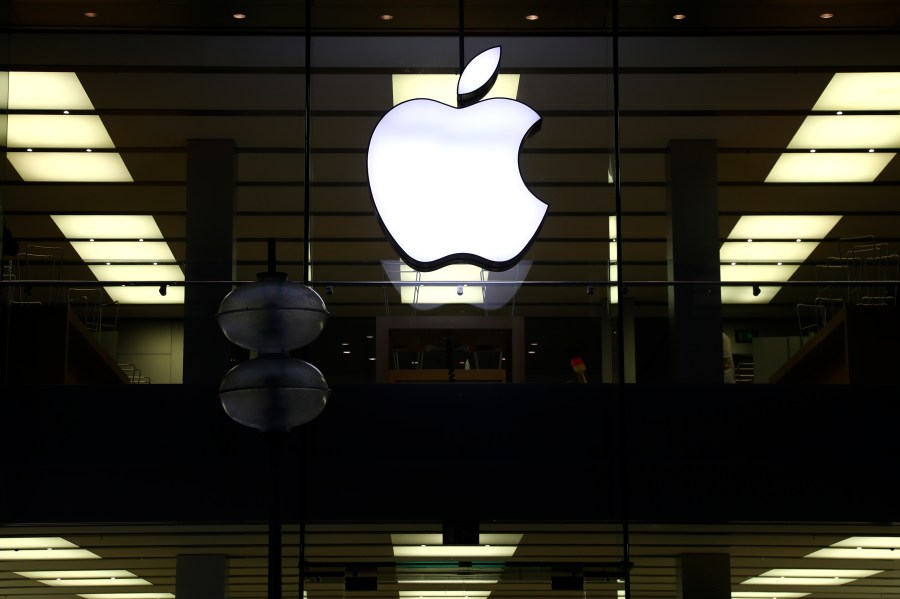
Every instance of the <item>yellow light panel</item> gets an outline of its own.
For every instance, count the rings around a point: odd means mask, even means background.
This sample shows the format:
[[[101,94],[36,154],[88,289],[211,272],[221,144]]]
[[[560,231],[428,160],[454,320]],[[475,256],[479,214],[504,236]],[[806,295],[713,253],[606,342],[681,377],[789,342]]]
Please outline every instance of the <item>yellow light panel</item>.
[[[394,557],[469,557],[473,558],[492,557],[512,557],[516,551],[516,546],[470,546],[431,545],[427,546],[393,546]]]
[[[751,243],[744,241],[736,241],[732,242],[724,242],[720,250],[720,261],[725,262],[769,262],[802,261],[806,259],[818,245],[818,242],[777,242],[755,241]]]
[[[89,551],[82,549],[23,549],[21,550],[0,550],[0,560],[58,560],[81,559],[99,559],[99,556]]]
[[[84,599],[174,599],[175,595],[171,593],[155,593],[149,592],[143,593],[140,592],[136,593],[99,593],[77,594]]]
[[[900,551],[896,551],[888,548],[845,548],[831,547],[818,550],[805,556],[811,558],[850,559],[873,559],[877,560],[884,559],[900,560]]]
[[[457,106],[457,87],[459,76],[452,74],[396,74],[392,76],[393,98],[393,104],[397,105],[405,101],[422,98],[435,100],[451,106]],[[519,74],[500,74],[491,90],[487,94],[484,99],[495,98],[504,98],[515,99],[519,81]]]
[[[11,537],[9,538],[0,538],[0,549],[44,549],[73,548],[77,548],[78,546],[63,538],[59,537]]]
[[[741,584],[758,585],[781,585],[804,586],[839,586],[857,580],[853,578],[825,577],[783,577],[765,576],[751,578],[742,582]]]
[[[743,240],[752,239],[787,239],[820,240],[826,237],[840,220],[842,215],[747,215],[741,217],[738,222],[729,234],[727,239],[739,239]]]
[[[9,73],[9,108],[15,110],[95,110],[75,72],[35,72],[13,71]]]
[[[866,183],[874,181],[895,155],[891,153],[836,153],[790,153],[782,154],[765,180],[768,183],[815,182],[831,183],[842,182]]]
[[[744,591],[740,591],[736,592],[732,592],[731,595],[732,599],[798,599],[809,595],[811,593],[795,592],[790,592],[774,591],[770,592]]]
[[[23,571],[15,572],[15,574],[32,579],[77,579],[116,578],[136,578],[136,575],[129,571],[125,570],[51,570],[49,571]]]
[[[813,108],[815,110],[900,110],[900,73],[894,72],[874,72],[870,73],[836,73],[828,84]]]
[[[152,215],[51,215],[51,218],[67,239],[151,239],[162,240],[163,236]]]
[[[900,537],[888,537],[859,536],[855,537],[851,537],[835,543],[830,546],[834,547],[845,547],[884,548],[900,548]]]
[[[840,569],[806,568],[784,568],[780,569],[772,569],[760,575],[762,577],[818,577],[816,578],[827,577],[850,578],[857,579],[875,575],[883,572],[883,570]]]
[[[396,534],[391,534],[392,545],[442,545],[444,536],[440,533],[398,533]],[[479,533],[479,544],[484,545],[517,545],[521,542],[522,534],[516,533]]]
[[[486,584],[495,584],[500,581],[497,579],[489,579],[467,577],[461,578],[424,579],[398,579],[397,582],[403,584],[447,584],[451,585],[456,584],[467,584],[471,585]]]
[[[68,587],[77,586],[81,587],[88,586],[94,587],[101,586],[136,586],[151,585],[151,583],[141,578],[113,578],[79,579],[66,578],[58,579],[39,579],[38,582],[55,587]]]
[[[115,147],[99,116],[93,115],[35,115],[13,114],[8,116],[8,148],[111,148]]]
[[[856,115],[844,115],[840,116],[810,116],[806,118],[788,146],[789,149],[853,149],[892,148],[900,147],[900,116]]]
[[[156,286],[108,286],[104,288],[112,300],[120,304],[184,304],[184,287],[180,286],[176,287],[169,287],[165,296],[160,295]]]
[[[71,244],[81,259],[86,262],[112,262],[116,263],[131,262],[174,262],[175,258],[167,243],[163,241],[146,241],[142,242],[136,241],[127,242],[109,241],[72,241]]]
[[[451,590],[437,591],[433,590],[411,591],[406,591],[402,590],[398,592],[400,598],[421,598],[425,599],[432,598],[462,598],[466,597],[477,598],[484,598],[489,596],[492,591],[470,590]]]
[[[7,158],[24,181],[35,182],[134,182],[120,155],[112,152],[7,152]]]
[[[90,264],[89,267],[100,282],[113,281],[168,281],[175,282],[184,280],[184,275],[179,265],[169,264],[151,265],[135,264]]]

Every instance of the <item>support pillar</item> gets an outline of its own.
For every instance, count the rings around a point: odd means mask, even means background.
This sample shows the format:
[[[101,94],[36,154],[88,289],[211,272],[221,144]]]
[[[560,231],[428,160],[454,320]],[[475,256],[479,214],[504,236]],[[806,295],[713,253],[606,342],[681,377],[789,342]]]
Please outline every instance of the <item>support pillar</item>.
[[[670,380],[676,383],[706,384],[723,382],[722,359],[722,322],[719,255],[719,230],[717,188],[717,161],[715,140],[672,140],[669,145],[667,211],[668,218],[667,245],[668,279],[686,284],[668,286],[670,352],[669,356]],[[691,283],[706,280],[709,284]]]
[[[609,304],[605,313],[601,316],[602,368],[602,382],[607,383],[617,382],[618,377],[620,360],[624,360],[624,383],[636,383],[634,299],[620,297],[619,302],[615,304]],[[624,335],[624,356],[619,355],[618,335]],[[622,316],[621,325],[625,330],[619,331],[620,324],[619,310],[622,310]]]
[[[226,555],[202,555],[186,554],[176,556],[176,567],[175,596],[181,599],[226,599]]]
[[[678,557],[676,569],[676,599],[730,599],[731,591],[730,555],[726,553],[716,553],[714,554],[683,554]]]
[[[189,284],[201,281],[231,281],[235,279],[234,227],[235,197],[235,149],[233,140],[188,140],[187,162],[186,259],[186,279],[184,317],[184,352],[183,381],[187,384],[218,384],[223,376],[234,363],[232,345],[224,336],[217,323],[216,316],[221,301],[232,289],[231,284]]]

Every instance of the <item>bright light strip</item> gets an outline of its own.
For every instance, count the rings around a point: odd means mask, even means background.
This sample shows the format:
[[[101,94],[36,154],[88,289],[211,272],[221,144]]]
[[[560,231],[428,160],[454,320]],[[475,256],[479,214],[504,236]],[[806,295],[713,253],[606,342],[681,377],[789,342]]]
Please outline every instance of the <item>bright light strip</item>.
[[[781,585],[804,586],[836,586],[845,584],[857,580],[854,578],[845,578],[833,577],[827,578],[805,577],[776,577],[765,576],[761,577],[754,577],[744,581],[740,584],[757,585]]]
[[[152,265],[134,264],[88,264],[89,268],[99,281],[103,282],[110,281],[164,281],[175,282],[184,280],[184,275],[179,265],[175,264]]]
[[[8,148],[79,148],[83,149],[110,148],[115,147],[99,116],[93,115],[52,115],[12,114],[8,116]]]
[[[71,245],[82,260],[88,263],[93,262],[174,262],[175,258],[167,243],[163,241],[146,241],[142,242],[136,241],[123,242],[113,241],[70,241]]]
[[[398,579],[397,582],[403,584],[469,584],[473,585],[482,584],[495,584],[500,581],[497,579],[487,579],[468,577],[462,578],[452,578],[430,579]]]
[[[832,544],[831,547],[846,547],[883,548],[900,548],[900,537],[850,537],[841,541]]]
[[[112,152],[7,152],[7,158],[25,182],[134,182],[120,155]]]
[[[175,287],[168,287],[166,296],[161,296],[158,292],[158,287],[152,286],[109,286],[104,288],[112,300],[120,304],[184,304],[184,287],[179,286]]]
[[[53,570],[51,571],[23,571],[15,572],[15,574],[32,579],[83,579],[116,578],[136,578],[136,575],[129,571],[125,570]]]
[[[832,110],[900,110],[900,72],[873,72],[871,73],[835,73],[812,109],[817,111]]]
[[[153,216],[149,215],[51,215],[51,218],[67,239],[149,239],[162,240],[163,236]]]
[[[831,183],[840,182],[866,183],[874,181],[896,154],[890,153],[836,153],[790,153],[782,154],[764,181],[768,183],[813,182]]]
[[[608,276],[610,282],[618,281],[618,245],[616,241],[617,237],[617,220],[615,214],[608,217],[608,235],[610,240],[609,245],[609,271]],[[611,304],[617,304],[619,300],[619,287],[611,285],[609,288]]]
[[[802,261],[806,259],[819,244],[818,242],[775,242],[757,241],[750,243],[743,241],[735,241],[731,242],[725,241],[720,248],[720,262],[771,262]]]
[[[392,74],[393,105],[397,105],[405,101],[422,98],[432,99],[453,107],[457,107],[457,85],[460,78],[454,74]],[[503,98],[516,99],[519,80],[519,74],[500,74],[491,90],[486,94],[485,99],[494,98]]]
[[[854,115],[845,115],[841,116],[808,116],[792,139],[788,146],[789,149],[849,149],[892,148],[900,147],[900,116]]]
[[[400,598],[421,598],[425,599],[432,598],[441,598],[450,597],[454,598],[461,597],[484,598],[488,597],[492,591],[468,590],[452,590],[436,591],[432,590],[414,591],[406,591],[402,590],[398,592]]]
[[[834,577],[850,579],[858,579],[882,573],[883,570],[840,569],[791,568],[785,568],[781,569],[773,569],[758,575],[761,577],[812,577],[816,578],[829,577]]]
[[[58,560],[81,559],[99,559],[99,556],[89,551],[82,549],[23,549],[21,550],[0,550],[0,560]]]
[[[8,538],[0,538],[0,549],[46,549],[50,548],[54,549],[63,548],[77,548],[78,546],[63,538],[59,537],[10,537]]]
[[[440,533],[397,533],[391,535],[391,541],[393,545],[441,545],[443,541],[443,535]],[[479,545],[517,545],[521,542],[522,534],[514,533],[479,533]]]
[[[94,587],[99,586],[140,586],[149,585],[153,584],[143,578],[109,578],[87,579],[41,579],[37,581],[46,585],[55,587],[90,586]]]
[[[896,551],[888,548],[838,548],[832,547],[818,550],[805,556],[809,558],[826,558],[849,559],[888,559],[893,560],[900,559],[900,551]]]
[[[75,72],[33,72],[13,71],[9,73],[8,108],[14,110],[95,110]]]
[[[428,545],[424,546],[393,546],[394,557],[459,557],[463,556],[476,558],[489,557],[512,557],[516,551],[516,546],[497,546]]]
[[[841,215],[749,215],[741,217],[728,235],[728,239],[737,239],[741,240],[782,239],[821,240],[827,236],[841,218]]]
[[[795,592],[788,592],[776,591],[768,592],[746,591],[736,591],[731,593],[731,597],[734,599],[798,599],[809,595],[811,593]]]
[[[99,593],[77,594],[84,599],[174,599],[175,595],[171,593],[154,593],[150,592],[144,593],[139,592],[137,593]]]

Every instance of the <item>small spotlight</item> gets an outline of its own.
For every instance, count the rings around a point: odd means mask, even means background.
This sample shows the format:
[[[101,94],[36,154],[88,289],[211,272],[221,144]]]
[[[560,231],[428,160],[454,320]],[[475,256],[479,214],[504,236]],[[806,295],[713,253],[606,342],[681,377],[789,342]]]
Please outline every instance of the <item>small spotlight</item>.
[[[330,296],[333,295],[334,291],[334,290],[333,286],[329,286],[331,285],[325,287],[326,294]]]
[[[167,294],[167,285],[165,284],[160,285],[158,292],[159,291],[160,296],[166,296]]]
[[[525,19],[531,21],[535,21],[539,19],[539,15],[535,14],[530,14],[525,16]]]
[[[458,296],[462,296],[464,292],[464,287],[462,284],[458,284],[456,288],[456,292]]]
[[[379,18],[384,21],[389,21],[394,19],[394,16],[390,14],[382,14]]]
[[[587,286],[586,289],[586,295],[590,295],[589,296],[594,294],[594,287],[592,286]]]
[[[835,14],[826,12],[819,15],[821,19],[828,19],[833,18],[834,15]]]
[[[242,20],[247,18],[247,15],[244,13],[237,12],[232,14],[233,18],[238,20]]]
[[[682,20],[686,19],[686,15],[685,14],[677,13],[679,14],[675,14],[671,17],[675,20]]]
[[[760,287],[757,285],[753,285],[752,290],[753,296],[756,297],[760,295],[761,291]]]
[[[84,16],[89,18],[93,18],[97,17],[97,13],[92,11],[89,11],[84,13]]]

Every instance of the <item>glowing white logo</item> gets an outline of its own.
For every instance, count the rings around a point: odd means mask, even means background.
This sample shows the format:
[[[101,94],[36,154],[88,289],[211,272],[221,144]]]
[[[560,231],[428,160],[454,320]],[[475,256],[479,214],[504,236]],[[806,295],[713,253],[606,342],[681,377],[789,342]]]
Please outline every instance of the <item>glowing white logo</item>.
[[[496,80],[501,48],[494,47],[476,56],[466,67],[460,77],[457,89],[459,108],[426,99],[411,100],[398,105],[383,117],[372,134],[368,155],[368,177],[376,211],[389,239],[406,263],[421,271],[433,270],[451,263],[473,263],[491,271],[507,270],[522,257],[536,236],[548,206],[532,194],[522,180],[517,158],[523,141],[539,127],[541,117],[525,104],[506,98],[494,98],[480,102]]]

